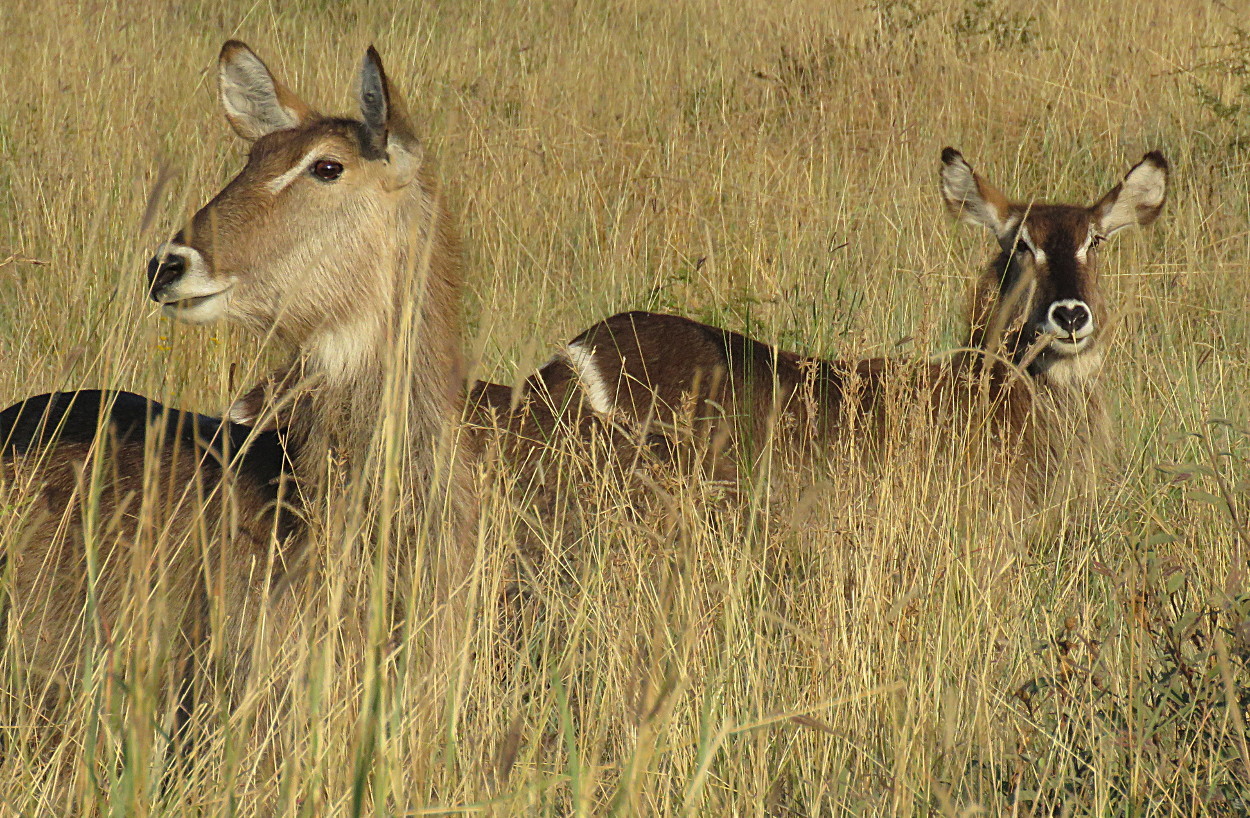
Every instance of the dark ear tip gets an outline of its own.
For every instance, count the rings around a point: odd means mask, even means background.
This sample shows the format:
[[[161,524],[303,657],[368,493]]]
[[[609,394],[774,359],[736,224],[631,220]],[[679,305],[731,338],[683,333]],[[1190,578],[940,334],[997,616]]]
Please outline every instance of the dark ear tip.
[[[382,63],[379,52],[377,50],[374,45],[370,44],[367,49],[365,57],[367,61],[372,63],[380,67]]]
[[[941,160],[944,165],[950,165],[962,160],[965,161],[961,153],[952,147],[943,147],[941,155]]]
[[[224,43],[220,52],[219,59],[225,60],[240,51],[251,52],[251,50],[246,44],[239,40],[231,39]]]
[[[1168,171],[1171,167],[1161,151],[1155,150],[1147,153],[1143,156],[1142,163],[1148,162],[1154,165],[1164,171]]]

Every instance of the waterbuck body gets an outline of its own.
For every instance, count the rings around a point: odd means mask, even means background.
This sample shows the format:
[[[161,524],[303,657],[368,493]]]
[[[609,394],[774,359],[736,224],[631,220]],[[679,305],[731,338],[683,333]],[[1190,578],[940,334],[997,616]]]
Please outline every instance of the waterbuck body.
[[[1012,492],[1034,508],[1055,495],[1088,490],[1108,438],[1108,422],[1098,380],[1103,354],[1106,313],[1095,262],[1097,245],[1123,228],[1155,220],[1166,195],[1167,163],[1159,153],[1148,153],[1115,188],[1092,206],[1012,203],[976,173],[956,150],[942,153],[941,190],[948,209],[959,219],[990,229],[1000,250],[975,283],[968,319],[967,348],[931,361],[912,361],[896,358],[832,361],[788,352],[735,333],[674,316],[637,312],[615,315],[580,334],[529,385],[531,391],[548,382],[579,390],[584,401],[597,414],[673,451],[673,439],[694,434],[703,464],[716,476],[737,480],[743,467],[754,465],[767,443],[780,452],[808,455],[840,442],[853,445],[863,457],[881,458],[919,422],[948,439],[958,430],[982,429],[994,457],[1004,463]]]
[[[3,444],[2,480],[11,511],[5,533],[7,649],[13,664],[44,683],[70,681],[80,664],[81,652],[126,638],[145,620],[156,654],[145,660],[173,660],[169,668],[180,677],[189,672],[207,625],[211,596],[225,611],[246,609],[252,590],[279,581],[282,566],[273,564],[301,529],[299,516],[290,512],[290,462],[278,435],[167,407],[133,393],[85,390],[31,398],[0,412],[0,440]],[[227,662],[241,662],[239,633],[221,644]],[[244,566],[242,578],[234,577],[234,566]]]
[[[433,598],[444,613],[469,569],[476,512],[468,446],[455,435],[464,393],[460,345],[461,293],[459,244],[428,159],[374,49],[368,49],[360,71],[360,120],[322,116],[284,87],[246,45],[231,41],[221,51],[219,81],[226,116],[238,134],[252,143],[247,164],[150,262],[150,295],[173,318],[194,323],[228,320],[291,349],[299,399],[279,433],[164,408],[132,393],[68,393],[31,399],[0,415],[6,490],[31,500],[21,518],[23,530],[9,537],[9,629],[26,665],[44,676],[73,674],[84,634],[109,630],[133,614],[135,602],[155,593],[186,610],[161,622],[170,632],[156,635],[183,653],[213,637],[215,661],[230,675],[245,676],[258,624],[276,617],[267,604],[316,566],[307,551],[328,508],[364,508],[344,535],[358,542],[382,543],[391,596],[400,609],[419,572],[433,576]],[[367,567],[374,554],[357,555]]]
[[[376,53],[371,48],[360,69],[360,120],[320,116],[276,80],[260,60],[241,43],[228,43],[222,51],[220,81],[226,116],[239,134],[253,142],[247,166],[154,258],[150,269],[152,297],[173,317],[198,323],[224,318],[284,343],[293,350],[291,401],[281,436],[291,450],[303,507],[323,514],[327,506],[355,503],[368,510],[347,534],[381,545],[398,607],[422,567],[434,575],[435,597],[444,605],[462,584],[472,558],[472,527],[477,513],[471,481],[469,441],[456,438],[465,385],[460,347],[461,281],[459,240],[423,149]]]

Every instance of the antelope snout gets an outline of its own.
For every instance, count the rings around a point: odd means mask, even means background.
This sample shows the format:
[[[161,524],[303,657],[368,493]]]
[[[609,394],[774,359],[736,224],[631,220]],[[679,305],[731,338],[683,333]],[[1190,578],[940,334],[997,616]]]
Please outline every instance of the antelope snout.
[[[147,269],[150,299],[161,305],[166,315],[190,323],[206,323],[220,319],[225,315],[230,293],[237,280],[231,276],[217,276],[210,268],[205,258],[197,249],[180,243],[177,238],[172,242],[164,244],[149,262]]]
[[[161,245],[156,254],[149,261],[147,268],[147,274],[149,286],[149,295],[154,301],[163,302],[162,291],[169,285],[186,273],[190,266],[187,252],[184,248],[170,244]]]
[[[1082,337],[1092,331],[1092,319],[1088,308],[1082,301],[1066,300],[1053,303],[1050,309],[1050,321],[1063,331],[1065,335]]]
[[[1075,299],[1064,299],[1053,302],[1048,309],[1044,330],[1048,333],[1056,337],[1056,343],[1078,346],[1094,333],[1094,321],[1091,310],[1085,302]]]

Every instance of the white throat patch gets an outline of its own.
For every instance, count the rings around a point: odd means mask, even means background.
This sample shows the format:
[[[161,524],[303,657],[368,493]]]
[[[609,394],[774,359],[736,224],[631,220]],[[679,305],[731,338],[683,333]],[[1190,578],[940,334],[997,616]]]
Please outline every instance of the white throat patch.
[[[321,373],[332,383],[344,380],[367,364],[377,348],[379,328],[376,320],[358,319],[316,335],[310,345]]]
[[[1058,387],[1070,388],[1079,386],[1095,377],[1101,369],[1103,357],[1101,350],[1096,349],[1087,353],[1067,356],[1053,360],[1044,372],[1046,380]]]

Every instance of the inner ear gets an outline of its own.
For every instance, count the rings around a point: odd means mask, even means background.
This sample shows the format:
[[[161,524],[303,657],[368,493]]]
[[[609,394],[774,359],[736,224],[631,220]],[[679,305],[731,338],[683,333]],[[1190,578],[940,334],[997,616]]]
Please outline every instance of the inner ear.
[[[241,137],[253,141],[276,131],[296,128],[312,119],[316,115],[311,108],[275,78],[263,61],[242,42],[231,40],[224,44],[219,57],[219,92],[227,120]]]
[[[1123,181],[1091,208],[1091,216],[1100,234],[1106,237],[1126,227],[1134,225],[1147,226],[1156,219],[1161,211],[1166,198],[1169,166],[1162,154],[1156,151],[1146,154],[1141,161],[1128,172]]]
[[[418,152],[417,140],[409,122],[405,105],[401,97],[393,87],[385,71],[380,56],[374,47],[370,46],[362,62],[360,82],[360,105],[362,119],[371,135],[377,149],[388,152],[392,144],[402,145],[410,152]]]
[[[1011,207],[1006,197],[977,173],[958,151],[948,147],[943,150],[940,176],[943,199],[950,214],[966,223],[980,225],[990,230],[1002,243],[1012,238],[1010,217]]]
[[[360,81],[360,101],[361,115],[372,149],[385,157],[387,165],[387,188],[394,189],[408,185],[417,177],[421,163],[421,148],[411,128],[402,98],[392,86],[376,49],[370,46],[362,62]]]
[[[360,101],[361,115],[377,150],[385,152],[387,141],[387,123],[389,104],[386,77],[376,50],[371,45],[362,61],[360,84]]]

